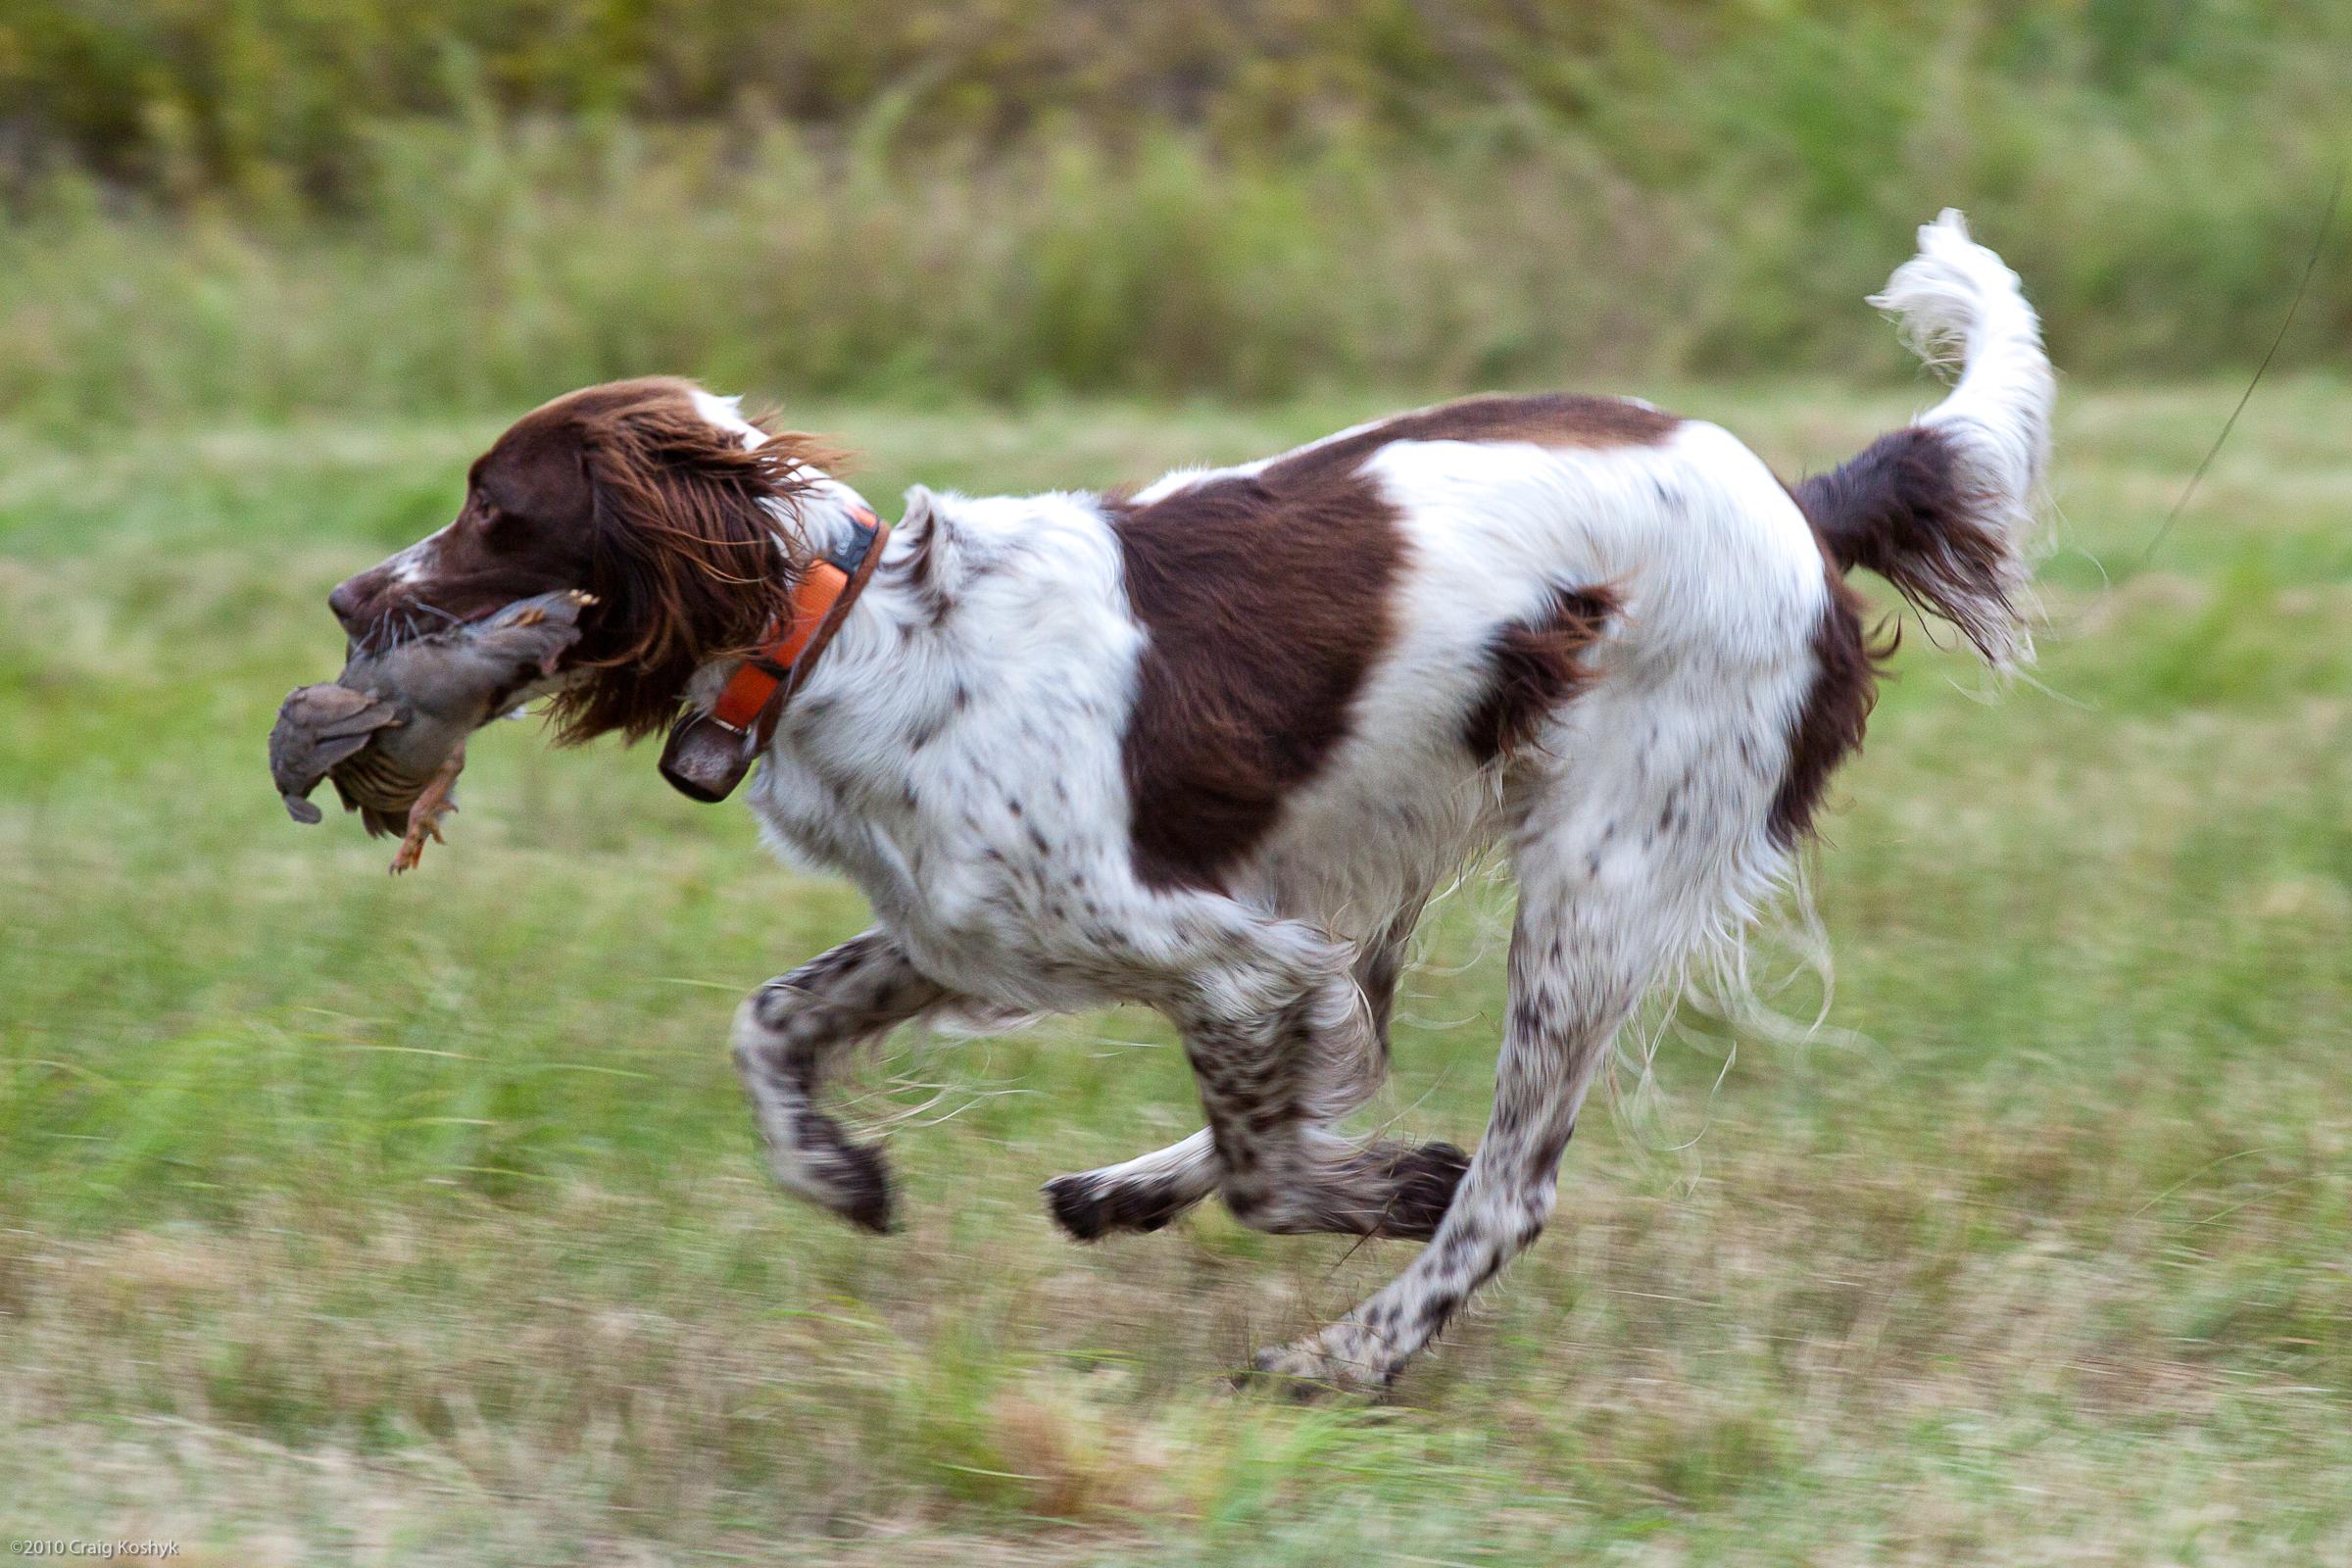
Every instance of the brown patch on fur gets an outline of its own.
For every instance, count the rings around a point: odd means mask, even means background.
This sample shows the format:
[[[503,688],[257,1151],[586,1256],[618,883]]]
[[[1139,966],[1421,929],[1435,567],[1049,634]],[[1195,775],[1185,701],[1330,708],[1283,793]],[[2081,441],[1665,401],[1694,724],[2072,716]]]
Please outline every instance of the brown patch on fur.
[[[1138,699],[1123,742],[1136,873],[1149,887],[1214,886],[1223,869],[1249,854],[1273,825],[1286,796],[1314,777],[1347,732],[1348,711],[1371,660],[1390,634],[1388,596],[1403,554],[1393,509],[1351,466],[1309,458],[1276,464],[1258,476],[1215,478],[1143,507],[1109,506],[1133,612],[1148,633]]]
[[[1899,637],[1891,632],[1876,643],[1864,630],[1862,597],[1840,579],[1833,562],[1824,560],[1828,595],[1812,635],[1815,673],[1791,731],[1784,778],[1772,804],[1767,829],[1775,845],[1786,851],[1810,833],[1830,777],[1839,763],[1861,747],[1869,714],[1875,705],[1879,667],[1892,654]]]
[[[1131,606],[1150,635],[1137,706],[1124,742],[1138,874],[1149,886],[1209,885],[1270,831],[1285,796],[1313,777],[1346,732],[1347,710],[1389,629],[1387,596],[1403,553],[1393,509],[1359,470],[1371,454],[1396,441],[1525,441],[1557,448],[1655,444],[1680,427],[1680,418],[1627,400],[1544,393],[1472,397],[1408,414],[1290,453],[1251,475],[1207,479],[1145,507],[1106,502],[1121,546]],[[1523,667],[1539,688],[1573,686],[1565,624],[1529,642]],[[1522,718],[1513,702],[1537,697],[1514,680],[1489,729],[1498,749]]]
[[[807,435],[779,434],[754,449],[700,416],[687,381],[654,376],[591,387],[553,401],[519,419],[471,466],[464,509],[443,538],[425,579],[399,583],[384,565],[351,579],[335,595],[337,612],[358,637],[485,613],[518,598],[563,588],[586,589],[601,601],[566,666],[591,670],[551,705],[561,742],[571,745],[614,729],[633,740],[662,729],[676,716],[687,678],[704,662],[746,651],[788,606],[798,564],[779,559],[769,501],[791,502],[836,455]]]
[[[1862,565],[1885,578],[1920,611],[1940,615],[1964,631],[1988,660],[1996,656],[1984,620],[1988,611],[2005,624],[2014,613],[2005,579],[2012,570],[2010,546],[1982,520],[1988,514],[1988,500],[1962,487],[1950,439],[1936,429],[1912,426],[1887,433],[1832,472],[1804,478],[1790,491],[1841,572]]]
[[[1596,448],[1658,444],[1684,423],[1680,417],[1628,399],[1560,393],[1526,395],[1489,394],[1465,398],[1393,418],[1346,440],[1351,442],[1373,438],[1373,446],[1398,440],[1502,442],[1522,441],[1549,447]]]
[[[1544,446],[1592,448],[1658,444],[1683,423],[1677,416],[1623,399],[1550,393],[1530,395],[1491,394],[1465,398],[1387,419],[1289,454],[1262,471],[1268,480],[1284,473],[1353,473],[1366,458],[1391,443],[1403,441],[1528,442]]]
[[[1575,590],[1553,587],[1550,606],[1544,613],[1506,625],[1491,639],[1488,658],[1493,670],[1486,693],[1463,720],[1462,741],[1482,763],[1523,745],[1545,715],[1557,710],[1592,679],[1595,672],[1583,663],[1583,655],[1600,639],[1619,607],[1617,596],[1607,587],[1596,585]]]

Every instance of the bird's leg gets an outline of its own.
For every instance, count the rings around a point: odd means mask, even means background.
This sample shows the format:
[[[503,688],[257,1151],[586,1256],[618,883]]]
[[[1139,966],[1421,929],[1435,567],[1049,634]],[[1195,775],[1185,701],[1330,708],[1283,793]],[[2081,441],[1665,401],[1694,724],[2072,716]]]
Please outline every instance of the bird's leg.
[[[418,863],[427,835],[436,843],[446,843],[437,825],[441,816],[455,808],[448,798],[465,763],[465,749],[463,743],[433,776],[410,808],[408,829],[389,869],[396,875],[413,868]]]

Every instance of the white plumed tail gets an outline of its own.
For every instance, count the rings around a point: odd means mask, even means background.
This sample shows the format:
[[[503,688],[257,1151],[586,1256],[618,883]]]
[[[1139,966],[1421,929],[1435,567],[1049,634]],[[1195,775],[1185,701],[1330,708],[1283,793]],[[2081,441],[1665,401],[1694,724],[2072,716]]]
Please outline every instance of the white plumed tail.
[[[2025,297],[2019,277],[1993,250],[1973,240],[1962,213],[1947,208],[1918,230],[1919,253],[1896,270],[1884,290],[1868,302],[1892,317],[1907,343],[1932,366],[1959,365],[1960,374],[1949,396],[1916,422],[1950,437],[1961,460],[1960,483],[1982,510],[1979,519],[2007,545],[2000,585],[2013,605],[2022,603],[2030,577],[2036,507],[2047,476],[2056,377],[2044,353],[2038,318]],[[2031,639],[2013,617],[2009,644],[1994,663],[2030,661]]]
[[[2048,465],[2054,374],[2042,351],[2038,322],[2011,270],[1990,250],[1971,240],[1960,213],[1948,211],[1919,230],[1919,253],[1897,270],[1873,304],[1892,315],[1910,344],[1933,365],[1960,368],[1952,393],[1909,427],[1889,433],[1837,470],[1801,481],[1794,493],[1843,571],[1860,565],[1884,575],[1918,607],[1950,620],[1996,669],[2031,662],[2030,583],[2036,505]]]

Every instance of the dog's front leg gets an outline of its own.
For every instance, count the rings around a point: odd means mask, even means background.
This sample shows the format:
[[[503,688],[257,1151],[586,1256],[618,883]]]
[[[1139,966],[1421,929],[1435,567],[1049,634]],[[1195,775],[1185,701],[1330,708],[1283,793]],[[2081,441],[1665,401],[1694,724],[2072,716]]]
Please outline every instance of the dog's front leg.
[[[851,1142],[838,1123],[815,1106],[818,1088],[827,1064],[848,1047],[882,1034],[943,1001],[949,993],[917,971],[888,933],[876,927],[767,983],[744,1002],[733,1024],[733,1052],[770,1155],[771,1167],[779,1184],[823,1205],[856,1225],[879,1233],[893,1228],[893,1196],[886,1163],[878,1150]]]
[[[1301,1081],[1285,1090],[1286,1097],[1304,1101],[1299,1110],[1314,1152],[1326,1158],[1295,1186],[1295,1192],[1319,1194],[1319,1200],[1295,1203],[1277,1218],[1283,1229],[1425,1238],[1441,1216],[1467,1156],[1444,1144],[1339,1148],[1324,1128],[1364,1103],[1387,1077],[1389,1021],[1409,937],[1421,911],[1417,901],[1399,911],[1383,937],[1366,945],[1354,959],[1353,974],[1370,1033],[1350,1036],[1356,1048],[1310,1053]],[[1054,1220],[1075,1241],[1093,1241],[1110,1232],[1157,1230],[1220,1188],[1225,1172],[1212,1132],[1204,1130],[1164,1149],[1100,1169],[1055,1177],[1044,1189]]]

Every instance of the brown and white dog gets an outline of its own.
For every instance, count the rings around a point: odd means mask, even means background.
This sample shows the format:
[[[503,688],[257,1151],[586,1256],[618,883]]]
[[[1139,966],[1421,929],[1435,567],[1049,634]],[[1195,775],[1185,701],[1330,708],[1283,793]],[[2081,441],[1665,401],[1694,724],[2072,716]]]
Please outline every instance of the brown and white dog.
[[[1073,1238],[1156,1229],[1214,1192],[1250,1227],[1428,1241],[1402,1274],[1336,1324],[1258,1360],[1261,1370],[1360,1387],[1386,1384],[1546,1222],[1563,1151],[1604,1050],[1639,1000],[1740,933],[1785,879],[1834,768],[1860,741],[1874,693],[1874,659],[1845,570],[1866,565],[1958,627],[1996,667],[2025,660],[2023,537],[2044,466],[2053,378],[2014,274],[1946,213],[1880,299],[1922,350],[1952,349],[1963,368],[1946,401],[1832,473],[1788,489],[1734,436],[1637,402],[1568,396],[1478,397],[1360,426],[1264,462],[1171,475],[1134,494],[970,499],[915,491],[871,581],[777,727],[749,798],[775,849],[851,878],[872,903],[875,927],[758,990],[737,1013],[733,1048],[781,1183],[865,1227],[887,1229],[893,1201],[882,1159],[818,1108],[820,1083],[846,1048],[929,1012],[1018,1015],[1141,1001],[1174,1021],[1197,1074],[1206,1128],[1170,1148],[1048,1184],[1050,1209]],[[773,435],[688,382],[651,378],[577,391],[523,417],[474,465],[457,520],[335,590],[332,609],[363,641],[564,587],[599,596],[574,663],[551,694],[563,739],[650,734],[711,698],[863,506],[805,436]],[[1434,886],[1490,842],[1502,843],[1519,891],[1494,1116],[1478,1148],[1356,1141],[1336,1130],[1384,1078],[1390,1006],[1406,942]]]

